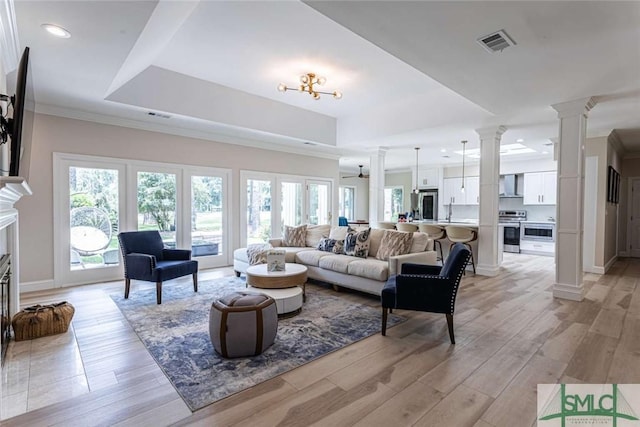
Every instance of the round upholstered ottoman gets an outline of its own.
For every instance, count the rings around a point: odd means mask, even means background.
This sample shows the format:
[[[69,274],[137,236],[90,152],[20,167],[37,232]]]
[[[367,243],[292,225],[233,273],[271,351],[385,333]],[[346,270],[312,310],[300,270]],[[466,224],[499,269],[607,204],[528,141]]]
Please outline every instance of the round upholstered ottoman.
[[[227,295],[213,302],[210,312],[209,327],[210,337],[215,350],[224,357],[229,358],[253,356],[260,354],[274,343],[277,332],[277,324],[278,320],[275,300],[265,294],[245,291]]]

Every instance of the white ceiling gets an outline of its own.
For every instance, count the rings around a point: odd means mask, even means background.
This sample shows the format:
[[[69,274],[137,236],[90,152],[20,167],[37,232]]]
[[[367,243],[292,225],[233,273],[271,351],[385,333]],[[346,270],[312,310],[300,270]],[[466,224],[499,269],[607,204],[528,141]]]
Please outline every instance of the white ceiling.
[[[268,144],[273,147],[341,154],[341,168],[355,170],[357,164],[368,164],[369,151],[387,146],[386,164],[391,170],[415,166],[415,146],[420,146],[420,165],[460,164],[460,140],[469,140],[468,149],[478,148],[477,128],[502,125],[508,128],[501,141],[507,145],[519,139],[537,152],[521,158],[551,158],[550,139],[557,137],[558,119],[550,105],[594,95],[599,102],[589,115],[588,136],[605,136],[616,128],[627,152],[640,152],[640,2],[576,2],[481,2],[327,1],[323,2],[273,1],[14,1],[20,47],[29,46],[38,111],[126,124],[232,142]],[[295,86],[300,73],[314,72],[327,78],[324,90],[340,89],[345,96],[339,101],[327,96],[316,102],[309,95],[275,90],[279,82]],[[502,28],[518,43],[500,53],[488,53],[475,40]],[[69,39],[54,39],[39,26],[44,23],[58,23],[73,34]],[[169,119],[148,116],[149,111],[168,113]]]

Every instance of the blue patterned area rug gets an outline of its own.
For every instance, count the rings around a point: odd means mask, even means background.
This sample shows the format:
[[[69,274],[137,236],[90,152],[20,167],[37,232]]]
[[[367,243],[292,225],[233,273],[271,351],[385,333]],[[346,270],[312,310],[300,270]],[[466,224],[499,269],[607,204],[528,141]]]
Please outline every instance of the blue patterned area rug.
[[[249,358],[226,359],[215,353],[209,337],[209,313],[212,302],[217,298],[237,290],[246,290],[244,280],[233,277],[200,282],[198,293],[194,293],[192,284],[168,284],[163,287],[162,305],[156,305],[155,288],[133,290],[128,300],[123,299],[122,293],[110,295],[154,358],[192,411],[199,409],[216,401],[265,381],[381,331],[381,311],[376,308],[351,302],[339,296],[328,295],[307,285],[307,300],[299,315],[279,320],[276,342],[261,355]],[[389,315],[388,325],[393,326],[406,320],[398,315]]]

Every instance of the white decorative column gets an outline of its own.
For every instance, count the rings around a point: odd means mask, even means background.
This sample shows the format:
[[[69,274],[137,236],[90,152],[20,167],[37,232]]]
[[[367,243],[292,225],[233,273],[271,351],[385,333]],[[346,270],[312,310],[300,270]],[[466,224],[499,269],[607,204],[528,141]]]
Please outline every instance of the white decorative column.
[[[369,185],[369,221],[371,226],[375,226],[376,222],[383,221],[384,215],[384,208],[385,164],[385,156],[387,149],[386,147],[379,147],[370,154]]]
[[[555,297],[579,301],[584,298],[583,274],[583,217],[584,195],[584,171],[585,165],[584,142],[586,136],[587,114],[595,105],[595,101],[592,97],[553,105],[551,106],[557,111],[560,121],[558,159],[557,205],[556,220],[556,281],[553,291]]]
[[[479,188],[479,222],[478,233],[477,274],[488,276],[498,276],[501,260],[501,255],[499,245],[499,232],[498,219],[499,201],[500,143],[502,134],[508,129],[504,126],[476,129],[480,139],[480,165]]]

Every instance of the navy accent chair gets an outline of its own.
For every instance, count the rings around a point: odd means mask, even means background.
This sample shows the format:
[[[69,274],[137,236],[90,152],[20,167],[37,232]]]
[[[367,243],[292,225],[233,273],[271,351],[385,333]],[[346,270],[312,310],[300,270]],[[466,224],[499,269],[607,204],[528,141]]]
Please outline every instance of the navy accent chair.
[[[341,226],[348,226],[348,221],[346,217],[340,216],[339,217],[339,221],[338,225]]]
[[[165,249],[160,233],[156,230],[144,231],[120,232],[118,236],[124,262],[125,284],[125,291],[124,298],[128,299],[131,279],[156,282],[157,304],[161,304],[162,286],[163,281],[169,280],[191,274],[193,278],[194,292],[197,292],[197,282],[198,262],[191,259],[191,251],[180,249]]]
[[[383,288],[381,293],[382,313],[382,336],[386,335],[387,313],[393,309],[401,309],[439,313],[444,313],[446,316],[451,343],[455,344],[453,325],[454,306],[458,288],[465,268],[471,255],[470,251],[461,243],[455,243],[443,266],[437,266],[407,263],[402,265],[401,273],[390,277]]]

